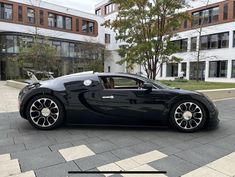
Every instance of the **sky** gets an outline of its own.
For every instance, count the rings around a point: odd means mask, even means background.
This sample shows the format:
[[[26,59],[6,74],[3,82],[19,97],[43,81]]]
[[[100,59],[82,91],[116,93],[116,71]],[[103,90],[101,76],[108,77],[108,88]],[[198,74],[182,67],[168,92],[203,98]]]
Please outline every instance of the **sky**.
[[[43,0],[45,1],[60,5],[70,8],[77,9],[85,12],[92,13],[94,14],[95,12],[94,13],[95,7],[95,5],[101,2],[103,0]]]

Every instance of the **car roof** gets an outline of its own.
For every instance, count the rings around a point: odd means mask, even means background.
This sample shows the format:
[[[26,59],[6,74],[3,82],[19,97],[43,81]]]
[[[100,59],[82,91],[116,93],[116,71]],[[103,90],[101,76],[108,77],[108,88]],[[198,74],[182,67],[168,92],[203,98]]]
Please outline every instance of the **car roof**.
[[[121,77],[129,77],[138,79],[142,80],[146,80],[148,79],[144,77],[136,74],[124,73],[96,73],[97,75],[102,77],[103,76],[112,77],[110,76],[116,77],[120,76]]]

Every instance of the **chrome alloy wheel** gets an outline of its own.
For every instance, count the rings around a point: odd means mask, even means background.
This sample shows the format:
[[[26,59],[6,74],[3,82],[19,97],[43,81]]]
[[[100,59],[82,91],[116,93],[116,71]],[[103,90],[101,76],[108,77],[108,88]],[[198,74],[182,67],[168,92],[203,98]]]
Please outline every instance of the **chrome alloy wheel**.
[[[176,109],[174,115],[175,122],[182,128],[188,130],[193,129],[199,126],[202,121],[203,117],[203,113],[201,108],[196,104],[192,102],[187,102],[180,104]]]
[[[57,105],[52,99],[48,98],[40,98],[33,102],[33,103],[30,108],[30,117],[31,119],[37,126],[42,127],[49,127],[55,124],[59,117],[59,109]]]

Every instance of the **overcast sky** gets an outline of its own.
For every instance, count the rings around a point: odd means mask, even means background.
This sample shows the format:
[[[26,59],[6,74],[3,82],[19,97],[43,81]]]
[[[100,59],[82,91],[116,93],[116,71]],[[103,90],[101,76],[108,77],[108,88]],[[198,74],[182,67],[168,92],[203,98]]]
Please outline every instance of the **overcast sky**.
[[[95,12],[94,13],[95,6],[96,4],[102,1],[103,0],[43,0],[45,1],[60,5],[71,8],[77,9],[85,12],[92,13],[94,14]]]

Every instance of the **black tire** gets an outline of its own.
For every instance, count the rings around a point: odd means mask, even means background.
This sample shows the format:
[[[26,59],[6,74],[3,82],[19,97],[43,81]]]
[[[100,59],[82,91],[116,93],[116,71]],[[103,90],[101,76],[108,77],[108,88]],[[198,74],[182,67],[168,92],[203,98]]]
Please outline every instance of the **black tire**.
[[[29,102],[26,108],[26,116],[31,125],[38,129],[43,130],[51,130],[59,127],[63,123],[64,117],[64,110],[62,105],[55,97],[48,95],[40,95],[33,97]],[[46,110],[51,110],[47,112],[48,116],[45,116],[45,111],[43,116],[43,109]],[[37,120],[37,117],[41,117],[39,118]],[[38,114],[39,114],[39,116],[35,115]]]
[[[201,129],[202,129],[206,122],[207,116],[206,111],[203,105],[199,102],[195,100],[182,100],[184,101],[180,101],[173,105],[173,107],[171,108],[169,120],[171,126],[179,131],[189,133],[195,132]],[[190,103],[197,105],[200,110],[196,109],[198,108],[196,106],[195,112],[188,110],[189,104]],[[191,114],[189,113],[190,116],[186,118],[187,114],[186,111],[188,112],[191,112]],[[182,119],[183,117],[182,123],[180,116],[181,116],[180,112],[182,111]],[[183,111],[184,105],[186,109],[185,113],[184,110]],[[184,117],[184,113],[186,114],[185,118]],[[189,117],[192,115],[192,118]],[[193,125],[195,125],[195,127],[192,126]],[[192,110],[194,109],[192,108],[191,108]],[[201,117],[201,119],[198,118]],[[190,126],[190,124],[191,125],[191,129]],[[183,126],[186,125],[185,127]]]

